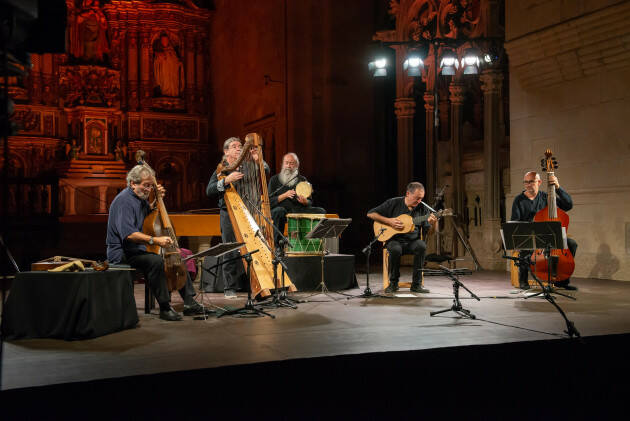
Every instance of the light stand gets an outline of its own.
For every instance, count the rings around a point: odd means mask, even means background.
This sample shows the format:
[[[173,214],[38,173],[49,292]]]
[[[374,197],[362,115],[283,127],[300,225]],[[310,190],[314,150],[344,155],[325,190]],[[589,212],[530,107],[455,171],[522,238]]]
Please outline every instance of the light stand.
[[[275,319],[275,316],[264,311],[259,308],[253,304],[251,293],[251,267],[252,259],[251,255],[259,251],[260,250],[254,250],[243,255],[238,258],[244,258],[247,263],[247,276],[249,281],[247,291],[247,302],[243,307],[226,311],[218,315],[217,319],[226,315],[236,315],[242,317],[260,317],[264,315],[268,316]]]
[[[373,244],[375,243],[386,229],[382,228],[378,235],[377,234],[374,238],[362,251],[366,256],[366,287],[363,293],[359,295],[346,298],[349,300],[353,298],[374,298],[372,297],[386,298],[390,299],[395,297],[380,294],[371,292],[369,280],[370,270],[370,257]]]
[[[445,312],[452,311],[465,318],[476,319],[476,316],[463,307],[459,299],[459,288],[462,287],[474,298],[480,302],[480,298],[471,291],[458,279],[458,275],[469,275],[473,273],[468,269],[450,269],[440,265],[441,270],[428,269],[423,269],[423,272],[432,275],[444,275],[450,278],[453,282],[453,295],[454,293],[453,305],[449,308],[436,311],[430,313],[431,317]]]

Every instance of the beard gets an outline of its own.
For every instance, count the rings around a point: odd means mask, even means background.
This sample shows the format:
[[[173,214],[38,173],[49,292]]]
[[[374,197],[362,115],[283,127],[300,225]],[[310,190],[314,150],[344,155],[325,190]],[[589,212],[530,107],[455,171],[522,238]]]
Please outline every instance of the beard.
[[[298,168],[294,170],[293,171],[289,169],[282,169],[278,175],[278,177],[281,183],[286,186],[290,187],[295,186],[298,182],[299,181],[297,176],[299,172]]]

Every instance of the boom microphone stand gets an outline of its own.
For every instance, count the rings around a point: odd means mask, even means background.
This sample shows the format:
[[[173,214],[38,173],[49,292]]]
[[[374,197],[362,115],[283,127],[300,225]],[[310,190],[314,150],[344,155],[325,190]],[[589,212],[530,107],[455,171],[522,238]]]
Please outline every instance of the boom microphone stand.
[[[362,251],[366,256],[366,287],[363,293],[359,295],[346,298],[349,300],[355,298],[374,298],[372,297],[386,298],[390,299],[395,297],[380,294],[376,293],[372,293],[369,282],[370,268],[370,257],[373,244],[375,243],[386,229],[382,228],[378,235],[377,234],[374,238]]]
[[[252,259],[251,255],[259,251],[258,249],[240,256],[247,261],[247,276],[249,280],[248,285],[247,292],[248,292],[246,305],[243,307],[226,311],[218,315],[217,319],[226,315],[238,315],[242,317],[260,317],[263,315],[265,315],[275,319],[275,316],[264,311],[254,305],[251,294],[251,267]]]
[[[476,316],[466,309],[464,309],[459,299],[459,287],[463,288],[474,298],[480,302],[480,298],[471,291],[458,279],[458,275],[469,275],[473,273],[468,269],[450,269],[441,265],[440,266],[441,270],[427,269],[423,269],[423,272],[432,275],[444,275],[450,278],[453,282],[453,291],[454,295],[453,304],[450,308],[432,312],[430,312],[430,316],[434,316],[441,313],[452,311],[465,318],[476,319]]]

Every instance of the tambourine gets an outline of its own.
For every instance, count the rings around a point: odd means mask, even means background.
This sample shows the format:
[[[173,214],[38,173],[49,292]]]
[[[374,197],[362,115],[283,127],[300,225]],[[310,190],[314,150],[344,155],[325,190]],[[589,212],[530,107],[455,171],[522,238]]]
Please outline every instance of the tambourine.
[[[297,195],[307,198],[311,196],[312,192],[313,191],[312,186],[309,182],[305,181],[300,181],[296,186],[295,190]]]

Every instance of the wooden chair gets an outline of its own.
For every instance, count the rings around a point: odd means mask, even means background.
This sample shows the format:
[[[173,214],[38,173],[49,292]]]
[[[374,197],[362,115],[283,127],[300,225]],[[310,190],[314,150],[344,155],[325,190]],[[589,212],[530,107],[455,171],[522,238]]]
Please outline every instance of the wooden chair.
[[[389,266],[388,268],[389,253],[387,249],[383,246],[383,289],[387,288],[390,282],[389,279]],[[411,282],[403,282],[399,281],[399,287],[411,288]],[[424,285],[424,272],[421,276],[421,285]]]

